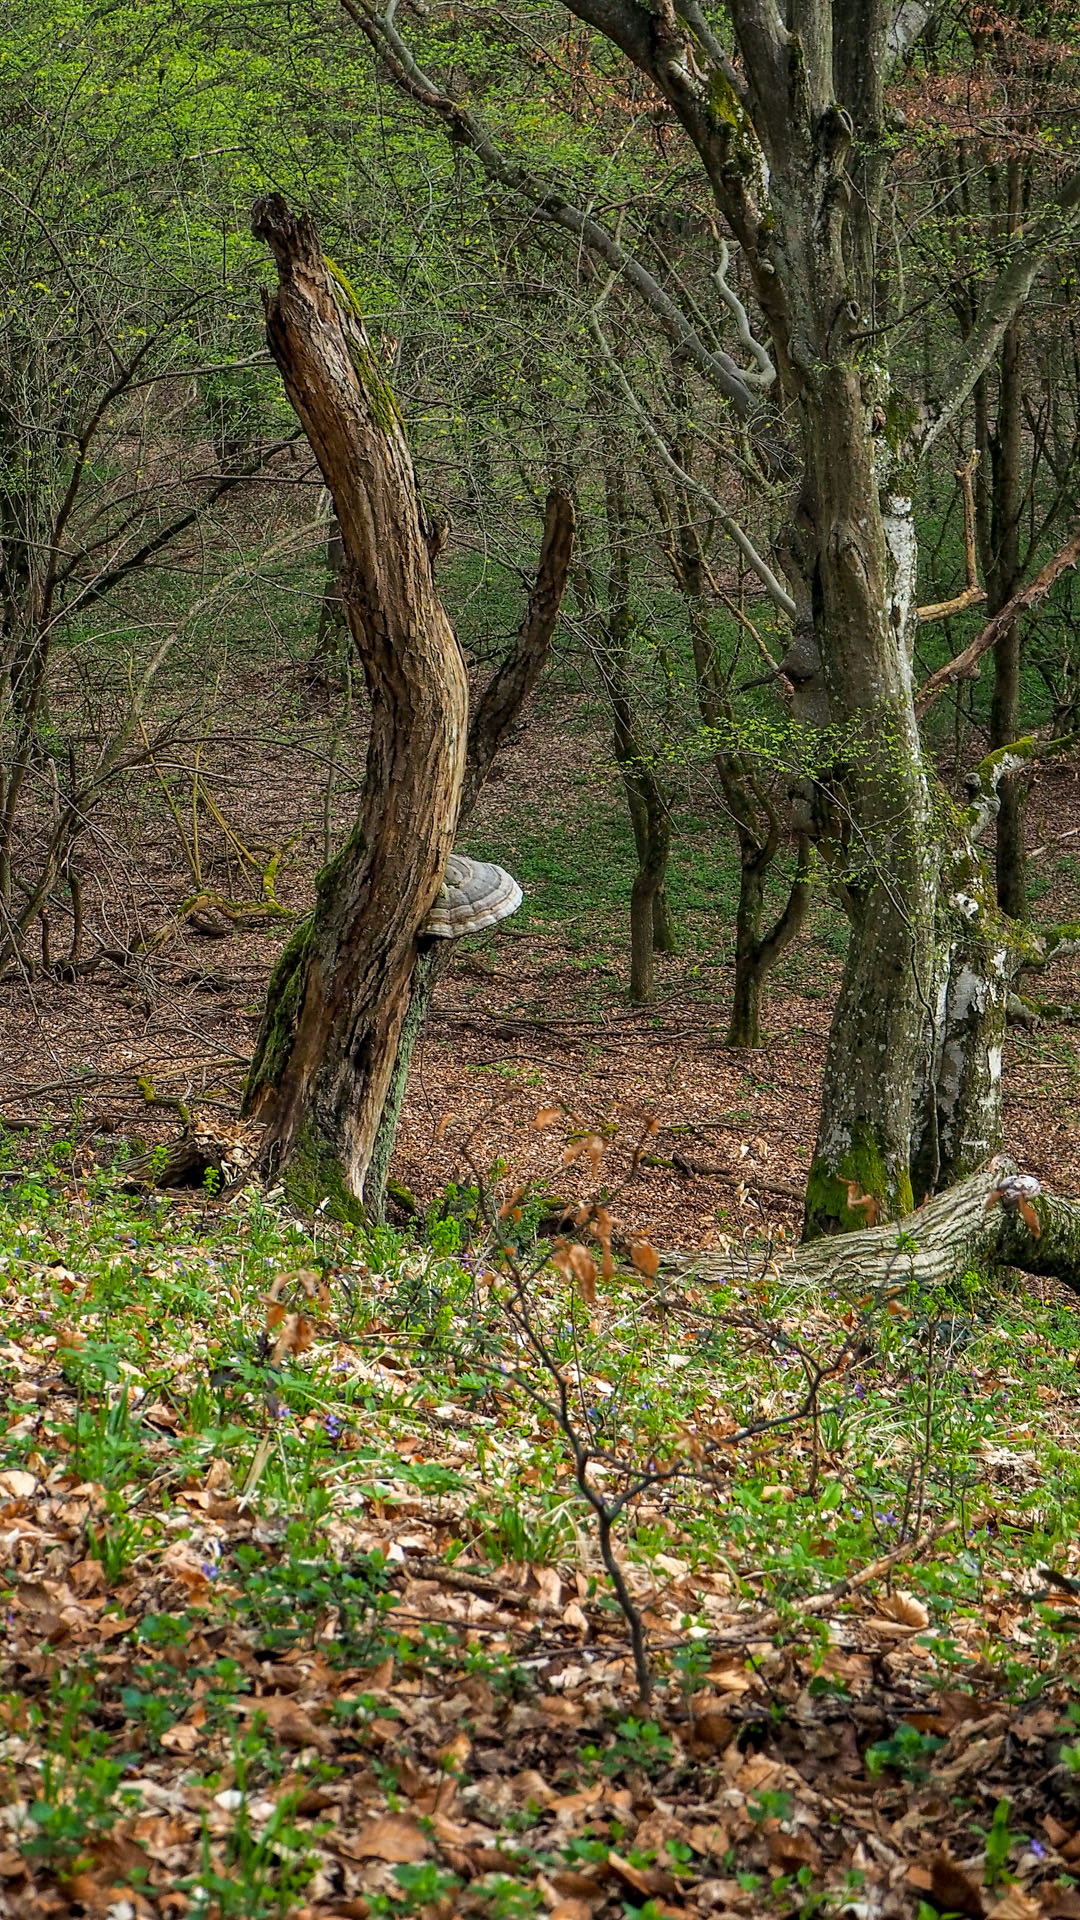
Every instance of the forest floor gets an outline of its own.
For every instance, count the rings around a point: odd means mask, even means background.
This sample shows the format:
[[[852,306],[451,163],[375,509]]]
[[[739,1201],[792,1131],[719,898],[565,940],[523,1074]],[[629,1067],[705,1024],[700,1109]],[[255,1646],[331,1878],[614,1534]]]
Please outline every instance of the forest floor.
[[[657,999],[644,1009],[626,1003],[629,867],[625,810],[594,709],[573,684],[550,692],[497,764],[465,840],[469,851],[511,867],[526,889],[524,910],[489,933],[455,946],[417,1055],[392,1172],[425,1207],[451,1182],[472,1183],[475,1169],[514,1182],[561,1184],[549,1141],[531,1126],[536,1109],[557,1103],[608,1138],[611,1164],[626,1172],[646,1121],[659,1127],[624,1199],[628,1226],[665,1245],[704,1246],[745,1227],[796,1226],[814,1133],[825,1041],[843,953],[843,920],[823,895],[815,904],[808,934],[777,966],[768,995],[765,1045],[746,1054],[727,1048],[735,889],[731,856],[701,783],[682,797],[670,887],[681,951],[657,960]],[[107,1161],[176,1132],[175,1108],[151,1108],[144,1097],[186,1102],[212,1118],[235,1117],[271,965],[310,896],[314,874],[354,812],[361,740],[354,738],[328,809],[322,786],[333,702],[294,674],[299,723],[287,734],[280,725],[281,680],[253,673],[231,693],[250,723],[235,739],[220,733],[204,784],[226,827],[201,807],[198,877],[191,870],[190,792],[173,780],[171,815],[154,782],[96,831],[83,883],[101,939],[152,949],[123,971],[106,964],[73,984],[46,978],[0,985],[7,1067],[0,1070],[0,1118],[75,1127]],[[1005,1066],[1006,1146],[1029,1170],[1061,1191],[1080,1191],[1080,1023],[1068,1018],[1009,1033]],[[1036,913],[1048,922],[1075,919],[1080,888],[1080,774],[1065,763],[1043,769],[1028,809]],[[1061,965],[1037,990],[1080,1012],[1080,961]],[[273,899],[285,912],[267,911],[259,870],[273,860]],[[202,895],[210,904],[192,918],[181,909]],[[262,711],[268,731],[262,739],[249,720]]]
[[[0,1676],[0,1913],[147,1916],[552,1914],[559,1920],[631,1914],[1080,1917],[1080,1424],[1078,1303],[1049,1282],[888,1304],[794,1290],[769,1250],[797,1221],[842,931],[825,903],[773,983],[766,1047],[745,1058],[725,1049],[731,885],[709,818],[688,812],[671,883],[683,950],[661,966],[658,1002],[631,1012],[624,998],[625,829],[592,714],[564,689],[510,750],[469,835],[472,848],[513,868],[527,889],[523,914],[454,955],[415,1071],[394,1171],[421,1203],[422,1222],[370,1236],[294,1220],[263,1190],[152,1200],[120,1192],[113,1163],[176,1130],[175,1098],[229,1128],[283,922],[260,906],[257,867],[283,847],[274,882],[286,909],[302,908],[324,843],[314,727],[251,772],[250,743],[218,749],[212,789],[236,842],[203,817],[203,925],[175,913],[199,891],[171,817],[147,794],[88,857],[102,926],[170,936],[132,968],[4,988],[8,1118],[0,1223],[4,1421],[0,1526],[7,1626]],[[647,1254],[584,1299],[567,1275],[528,1266],[529,1207],[510,1265],[475,1214],[473,1180],[562,1192],[584,1177],[571,1135],[600,1131],[622,1243],[691,1247],[746,1234],[759,1245],[739,1286],[672,1285]],[[1058,1191],[1080,1192],[1076,1029],[1066,1022],[1009,1038],[1006,1144]],[[1052,768],[1031,807],[1040,913],[1075,918],[1076,773]],[[615,1527],[615,1548],[645,1629],[652,1696],[643,1701],[593,1513],[574,1480],[574,1439],[593,1455],[589,1484],[602,1502],[640,1482]],[[514,1316],[515,1269],[545,1353]],[[334,832],[352,803],[347,781],[330,809]],[[1080,998],[1064,968],[1050,987],[1062,1002]]]

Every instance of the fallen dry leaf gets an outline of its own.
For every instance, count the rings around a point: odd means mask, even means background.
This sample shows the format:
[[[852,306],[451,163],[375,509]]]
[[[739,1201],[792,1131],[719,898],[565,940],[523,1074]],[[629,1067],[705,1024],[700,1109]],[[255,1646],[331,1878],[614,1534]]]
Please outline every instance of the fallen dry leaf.
[[[897,1590],[890,1595],[880,1597],[877,1603],[877,1611],[880,1616],[916,1631],[926,1630],[930,1623],[930,1615],[924,1604],[908,1592]]]
[[[649,1278],[655,1278],[659,1270],[660,1257],[655,1247],[645,1240],[637,1240],[630,1245],[630,1257],[635,1268]]]
[[[986,1911],[981,1888],[947,1855],[939,1854],[927,1863],[919,1863],[908,1870],[907,1881],[910,1886],[930,1894],[932,1902],[942,1910],[969,1916],[974,1920],[983,1920]]]
[[[202,1741],[203,1735],[202,1728],[189,1722],[180,1722],[165,1730],[160,1737],[160,1745],[168,1751],[181,1754],[189,1754],[194,1752]]]
[[[422,1861],[430,1853],[430,1842],[415,1819],[407,1815],[385,1814],[370,1821],[349,1838],[346,1849],[352,1857],[377,1859],[392,1864],[410,1864]]]
[[[0,1494],[4,1494],[13,1499],[30,1499],[38,1488],[38,1481],[34,1475],[22,1469],[8,1469],[0,1473]]]
[[[767,1830],[767,1843],[770,1861],[780,1866],[785,1873],[797,1873],[801,1866],[807,1865],[816,1873],[821,1870],[822,1858],[820,1850],[810,1834],[804,1828],[798,1828],[793,1832],[787,1832],[779,1824]]]
[[[313,1746],[325,1754],[332,1750],[332,1742],[327,1732],[317,1725],[291,1694],[274,1693],[248,1699],[239,1704],[250,1713],[263,1715],[275,1737],[287,1745],[299,1747]]]
[[[656,1866],[645,1869],[638,1868],[612,1848],[608,1854],[608,1865],[622,1881],[633,1890],[648,1898],[658,1895],[669,1895],[676,1891],[677,1883],[671,1874]]]
[[[1026,1893],[1019,1886],[1012,1886],[989,1910],[988,1920],[1041,1920],[1045,1910],[1040,1902]]]

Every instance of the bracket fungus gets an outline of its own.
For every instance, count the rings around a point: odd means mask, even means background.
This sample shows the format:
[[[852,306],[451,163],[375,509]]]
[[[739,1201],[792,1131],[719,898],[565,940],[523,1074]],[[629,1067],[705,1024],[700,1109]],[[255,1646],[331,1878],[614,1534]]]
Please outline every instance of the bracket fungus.
[[[455,852],[449,856],[442,886],[422,931],[427,937],[454,938],[478,932],[513,914],[522,903],[522,891],[518,883],[507,871],[496,865],[473,860]]]

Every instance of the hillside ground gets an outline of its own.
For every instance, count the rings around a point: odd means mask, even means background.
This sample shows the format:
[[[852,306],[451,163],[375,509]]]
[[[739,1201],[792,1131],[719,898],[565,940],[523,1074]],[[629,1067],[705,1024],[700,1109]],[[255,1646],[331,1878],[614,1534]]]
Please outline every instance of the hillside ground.
[[[271,962],[354,801],[363,739],[297,649],[283,667],[247,658],[131,783],[82,854],[96,925],[142,952],[128,967],[5,982],[0,1278],[5,1300],[0,1555],[8,1627],[0,1676],[0,1913],[137,1916],[551,1914],[560,1920],[635,1914],[1080,1917],[1080,1713],[1076,1685],[1080,1455],[1077,1302],[1052,1284],[984,1286],[970,1275],[939,1301],[815,1295],[785,1279],[784,1248],[796,1226],[844,928],[825,898],[774,978],[760,1051],[726,1049],[734,877],[729,846],[693,781],[680,801],[670,889],[681,942],[648,1009],[625,1002],[628,837],[600,709],[570,660],[560,661],[484,796],[467,844],[518,874],[527,902],[515,920],[455,950],[416,1063],[394,1169],[419,1212],[370,1236],[289,1217],[279,1196],[250,1181],[230,1193],[149,1198],[120,1191],[125,1157],[177,1131],[177,1101],[230,1128]],[[1008,1041],[1007,1145],[1041,1180],[1080,1193],[1076,1032],[1068,1012]],[[1080,799],[1072,766],[1043,772],[1029,814],[1039,912],[1075,919]],[[530,1235],[546,1196],[588,1197],[613,1188],[618,1271],[600,1282],[543,1264]],[[746,1240],[745,1278],[721,1290],[668,1279],[653,1250]],[[605,1557],[600,1505],[643,1637],[648,1699]],[[1066,1009],[1080,994],[1065,968],[1048,987]],[[598,1166],[573,1148],[589,1132],[606,1143]]]

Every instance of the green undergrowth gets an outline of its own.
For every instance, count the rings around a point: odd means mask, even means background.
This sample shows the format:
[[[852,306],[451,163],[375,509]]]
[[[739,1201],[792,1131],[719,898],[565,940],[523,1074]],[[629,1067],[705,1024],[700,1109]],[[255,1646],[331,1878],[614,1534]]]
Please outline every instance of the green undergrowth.
[[[950,1300],[875,1303],[795,1288],[780,1261],[748,1255],[745,1278],[719,1288],[618,1269],[587,1305],[578,1286],[521,1246],[514,1258],[548,1361],[527,1347],[505,1309],[513,1278],[459,1196],[430,1216],[421,1239],[298,1221],[253,1187],[226,1201],[125,1198],[108,1172],[74,1169],[63,1142],[0,1196],[3,1602],[18,1625],[0,1682],[0,1726],[19,1845],[61,1878],[140,1805],[148,1780],[171,1768],[209,1811],[202,1866],[176,1878],[195,1912],[290,1912],[314,1869],[298,1810],[385,1709],[364,1692],[380,1663],[453,1693],[470,1675],[509,1697],[533,1698],[558,1663],[558,1625],[530,1617],[481,1633],[400,1610],[401,1580],[413,1561],[505,1582],[553,1570],[593,1620],[592,1636],[622,1668],[620,1719],[570,1766],[570,1786],[619,1772],[627,1739],[638,1767],[665,1767],[665,1713],[704,1682],[716,1639],[765,1610],[762,1641],[799,1647],[825,1690],[844,1692],[829,1662],[848,1608],[872,1608],[895,1584],[915,1605],[914,1658],[944,1686],[987,1684],[1020,1703],[1061,1682],[1072,1662],[1071,1558],[1080,1527],[1079,1323],[1072,1301],[960,1286]],[[555,1374],[568,1384],[566,1424],[591,1458],[591,1483],[610,1499],[633,1471],[644,1484],[615,1523],[615,1546],[648,1618],[658,1717],[631,1719],[626,1637],[558,1420]],[[330,1705],[311,1737],[265,1726],[257,1702],[301,1656],[318,1661]],[[275,1804],[273,1833],[244,1824],[251,1796]],[[877,1561],[879,1574],[850,1601],[838,1584]],[[261,1896],[234,1908],[220,1891],[239,1876]],[[39,1789],[28,1791],[17,1762],[32,1750]],[[510,1911],[501,1882],[482,1911]],[[403,1911],[408,1874],[383,1910]]]

